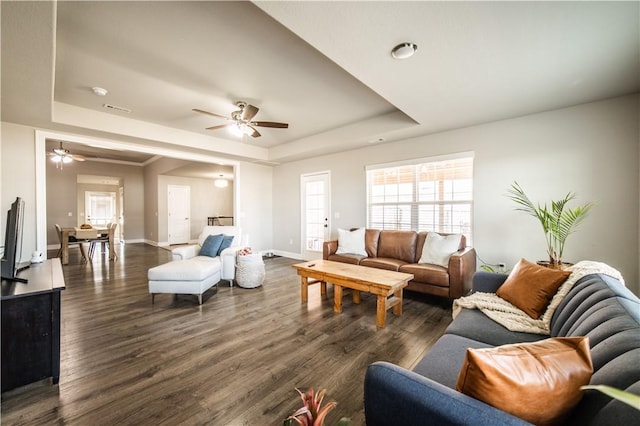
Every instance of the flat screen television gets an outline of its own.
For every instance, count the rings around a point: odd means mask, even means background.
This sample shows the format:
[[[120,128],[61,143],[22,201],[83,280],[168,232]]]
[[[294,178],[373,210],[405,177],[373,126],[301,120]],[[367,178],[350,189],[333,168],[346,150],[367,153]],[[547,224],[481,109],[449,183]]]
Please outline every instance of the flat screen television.
[[[4,253],[1,262],[1,278],[5,280],[27,283],[27,280],[17,277],[17,273],[21,270],[27,268],[20,266],[20,258],[22,250],[22,235],[24,219],[24,201],[18,196],[15,202],[11,204],[11,208],[7,211],[6,231],[5,236]]]

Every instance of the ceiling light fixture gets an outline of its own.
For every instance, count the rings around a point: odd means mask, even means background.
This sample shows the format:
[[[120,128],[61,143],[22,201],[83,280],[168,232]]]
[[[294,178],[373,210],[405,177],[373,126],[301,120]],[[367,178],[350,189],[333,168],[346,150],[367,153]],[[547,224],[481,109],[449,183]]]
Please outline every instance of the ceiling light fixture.
[[[108,94],[108,90],[100,87],[95,86],[97,87],[92,87],[92,91],[95,92],[93,93],[99,96],[105,96]]]
[[[67,150],[62,149],[61,153],[60,149],[57,148],[53,150],[55,154],[52,156],[51,161],[55,163],[57,169],[63,170],[63,165],[66,164],[70,163],[74,160],[73,159],[69,154]]]
[[[234,125],[232,125],[228,127],[230,132],[234,135],[240,137],[244,135],[250,135],[254,132],[253,131],[249,126],[244,123],[237,123]]]
[[[222,174],[220,174],[220,178],[216,179],[214,182],[214,186],[218,188],[223,188],[228,187],[228,183],[229,184],[228,180],[224,179]]]
[[[391,52],[391,56],[395,59],[406,59],[412,56],[416,52],[418,47],[415,43],[406,42],[398,45],[393,48]]]

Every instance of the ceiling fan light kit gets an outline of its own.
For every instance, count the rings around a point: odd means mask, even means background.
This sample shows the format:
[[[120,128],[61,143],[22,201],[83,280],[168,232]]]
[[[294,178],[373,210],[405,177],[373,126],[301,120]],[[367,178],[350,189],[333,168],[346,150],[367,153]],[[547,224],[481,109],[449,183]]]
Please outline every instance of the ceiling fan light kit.
[[[243,101],[238,101],[235,103],[240,109],[231,113],[230,117],[223,115],[195,108],[192,111],[213,116],[227,120],[228,124],[219,125],[208,127],[207,130],[215,130],[223,128],[227,128],[233,134],[239,137],[250,136],[254,138],[262,136],[255,127],[284,128],[288,128],[288,123],[273,122],[265,121],[252,121],[260,109]]]
[[[61,140],[59,147],[53,148],[51,153],[49,153],[52,162],[56,163],[56,168],[63,169],[63,164],[68,164],[75,160],[78,161],[85,161],[84,156],[71,154],[68,149],[63,148]]]
[[[406,59],[414,55],[418,47],[415,43],[406,42],[400,44],[396,46],[392,49],[391,54],[394,59]]]

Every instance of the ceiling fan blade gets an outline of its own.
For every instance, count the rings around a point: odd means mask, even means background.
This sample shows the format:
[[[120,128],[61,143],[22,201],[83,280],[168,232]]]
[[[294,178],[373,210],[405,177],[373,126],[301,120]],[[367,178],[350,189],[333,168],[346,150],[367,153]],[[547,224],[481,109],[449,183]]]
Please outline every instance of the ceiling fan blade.
[[[226,120],[230,120],[231,119],[227,117],[219,114],[214,113],[199,109],[194,108],[192,111],[201,113],[224,119]]]
[[[75,161],[79,161],[81,162],[86,161],[86,158],[82,155],[74,154],[69,156]]]
[[[267,121],[255,121],[250,123],[252,125],[258,126],[262,127],[281,128],[288,128],[288,123],[271,122]]]
[[[246,121],[251,121],[251,120],[258,112],[259,110],[260,109],[252,105],[248,104],[242,110],[241,120]]]
[[[208,127],[207,126],[206,130],[215,130],[228,127],[234,125],[232,124],[222,124],[224,125],[219,125]]]
[[[253,132],[252,131],[251,135],[253,138],[260,137],[261,135],[255,128],[249,125],[247,125]]]

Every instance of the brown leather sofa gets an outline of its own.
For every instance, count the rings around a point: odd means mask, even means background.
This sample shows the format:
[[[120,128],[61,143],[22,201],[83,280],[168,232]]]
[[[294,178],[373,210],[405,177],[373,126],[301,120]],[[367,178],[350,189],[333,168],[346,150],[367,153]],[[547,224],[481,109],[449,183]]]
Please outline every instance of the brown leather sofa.
[[[323,246],[323,259],[328,260],[402,272],[414,274],[414,278],[405,289],[422,293],[445,297],[452,299],[458,298],[468,293],[471,288],[472,278],[476,270],[476,254],[474,249],[466,246],[466,237],[462,236],[458,251],[451,256],[447,268],[438,265],[417,263],[421,256],[427,232],[388,230],[366,229],[365,234],[365,249],[368,256],[352,254],[337,254],[338,240],[326,241]],[[449,235],[444,232],[439,235]]]

